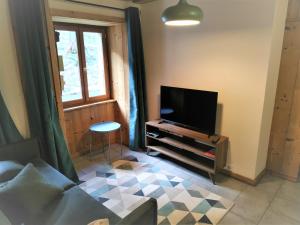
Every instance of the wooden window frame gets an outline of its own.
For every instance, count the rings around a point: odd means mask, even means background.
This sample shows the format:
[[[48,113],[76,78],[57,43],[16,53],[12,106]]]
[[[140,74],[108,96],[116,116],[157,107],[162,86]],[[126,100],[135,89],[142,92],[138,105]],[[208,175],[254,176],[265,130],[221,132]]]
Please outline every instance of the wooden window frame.
[[[79,67],[82,97],[82,99],[63,102],[63,108],[69,108],[99,102],[111,99],[110,71],[109,64],[108,51],[107,28],[105,27],[86,25],[79,24],[61,23],[56,22],[54,25],[54,30],[60,30],[73,31],[76,33],[78,53]],[[106,91],[106,95],[91,97],[89,97],[88,85],[88,81],[86,67],[86,60],[85,56],[84,45],[83,32],[90,32],[101,33],[102,35],[103,56],[104,62],[105,83]]]

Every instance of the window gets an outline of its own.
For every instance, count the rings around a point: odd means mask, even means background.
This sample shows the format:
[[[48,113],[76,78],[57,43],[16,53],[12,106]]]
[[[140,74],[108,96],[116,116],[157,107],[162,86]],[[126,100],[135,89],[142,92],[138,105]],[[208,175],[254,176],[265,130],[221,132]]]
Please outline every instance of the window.
[[[55,24],[55,28],[57,39],[57,49],[59,61],[62,96],[63,106],[68,107],[80,105],[110,99],[110,90],[107,52],[106,33],[106,29],[102,27],[98,27],[81,25],[77,25]]]

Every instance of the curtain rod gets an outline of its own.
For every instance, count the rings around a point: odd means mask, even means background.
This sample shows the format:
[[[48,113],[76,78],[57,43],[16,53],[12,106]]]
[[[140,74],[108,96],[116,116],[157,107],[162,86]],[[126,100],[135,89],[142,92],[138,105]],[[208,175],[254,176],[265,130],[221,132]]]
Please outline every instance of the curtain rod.
[[[109,9],[121,11],[125,11],[125,9],[121,8],[114,7],[105,5],[92,3],[80,1],[78,0],[64,0],[67,1],[75,3],[87,5],[92,6],[100,7]]]

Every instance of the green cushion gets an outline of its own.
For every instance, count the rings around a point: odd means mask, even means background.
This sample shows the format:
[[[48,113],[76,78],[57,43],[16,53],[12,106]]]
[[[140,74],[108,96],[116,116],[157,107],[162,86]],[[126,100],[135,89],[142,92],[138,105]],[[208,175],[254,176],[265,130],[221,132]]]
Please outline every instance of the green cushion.
[[[0,208],[14,224],[17,223],[21,223],[33,217],[38,214],[51,202],[62,195],[63,189],[49,183],[35,168],[30,162],[24,168],[15,178],[5,183],[0,184]]]
[[[24,167],[24,166],[16,162],[12,161],[0,161],[0,183],[5,182],[14,178]]]

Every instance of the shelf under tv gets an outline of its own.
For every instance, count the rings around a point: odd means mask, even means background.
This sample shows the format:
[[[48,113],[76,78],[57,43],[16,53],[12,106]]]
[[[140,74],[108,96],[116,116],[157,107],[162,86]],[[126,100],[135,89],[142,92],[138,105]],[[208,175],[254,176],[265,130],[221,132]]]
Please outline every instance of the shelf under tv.
[[[158,120],[154,121],[150,121],[146,123],[146,137],[147,153],[149,154],[151,150],[159,152],[172,158],[199,169],[208,173],[213,183],[215,183],[215,174],[225,167],[226,163],[228,143],[228,138],[223,136],[222,135],[217,143],[212,142],[213,138],[200,132],[177,126],[173,124],[166,123],[162,123]]]

